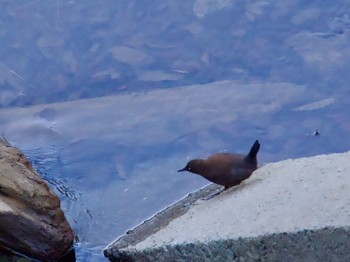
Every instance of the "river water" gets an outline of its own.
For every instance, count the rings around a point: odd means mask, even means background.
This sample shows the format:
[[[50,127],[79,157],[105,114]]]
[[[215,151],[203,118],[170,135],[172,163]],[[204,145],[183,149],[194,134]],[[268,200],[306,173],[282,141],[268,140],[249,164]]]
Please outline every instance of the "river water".
[[[259,139],[262,146],[258,156],[261,163],[320,154],[346,151],[350,149],[349,77],[350,63],[350,4],[331,1],[265,1],[204,0],[180,1],[161,0],[149,1],[136,0],[72,1],[7,1],[3,0],[0,14],[0,132],[10,142],[24,151],[37,170],[61,198],[63,210],[80,240],[75,246],[77,261],[106,261],[101,251],[116,238],[158,211],[209,183],[199,176],[177,172],[189,159],[203,157],[215,152],[247,152],[255,140]]]

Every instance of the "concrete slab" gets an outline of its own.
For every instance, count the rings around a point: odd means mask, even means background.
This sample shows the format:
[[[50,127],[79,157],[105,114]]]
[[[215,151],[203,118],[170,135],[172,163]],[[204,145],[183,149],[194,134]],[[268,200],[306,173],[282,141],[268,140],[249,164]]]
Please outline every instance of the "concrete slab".
[[[280,258],[284,261],[307,258],[311,261],[323,260],[321,261],[350,261],[350,196],[349,192],[350,180],[350,152],[340,154],[322,155],[314,157],[283,161],[264,165],[255,172],[252,177],[241,185],[231,189],[207,201],[201,199],[219,188],[214,184],[184,199],[128,233],[107,248],[104,253],[112,261],[197,261],[243,260],[254,261],[254,258],[276,259]]]

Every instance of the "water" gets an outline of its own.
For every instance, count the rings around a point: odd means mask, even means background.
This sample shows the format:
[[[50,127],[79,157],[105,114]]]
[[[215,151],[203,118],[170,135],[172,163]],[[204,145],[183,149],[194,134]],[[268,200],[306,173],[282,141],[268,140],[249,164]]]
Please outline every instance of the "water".
[[[0,13],[0,132],[12,143],[24,151],[38,171],[61,198],[63,210],[81,241],[75,245],[77,261],[106,261],[102,254],[102,249],[123,233],[177,200],[207,184],[203,179],[192,174],[179,174],[175,172],[191,158],[204,157],[211,153],[224,151],[246,153],[257,137],[262,145],[259,160],[264,162],[329,153],[346,151],[350,149],[349,85],[350,55],[349,49],[350,4],[331,1],[232,1],[228,0],[164,1],[62,1],[3,1]],[[313,135],[317,128],[320,136]]]

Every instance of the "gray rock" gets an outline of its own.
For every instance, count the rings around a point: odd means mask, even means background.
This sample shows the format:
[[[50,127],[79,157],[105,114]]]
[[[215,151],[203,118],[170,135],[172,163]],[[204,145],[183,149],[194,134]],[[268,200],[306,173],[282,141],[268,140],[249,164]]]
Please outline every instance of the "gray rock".
[[[43,260],[53,260],[58,258],[65,254],[72,246],[74,238],[74,234],[60,207],[60,200],[44,181],[33,169],[26,157],[17,149],[11,146],[5,141],[0,139],[0,241],[0,245],[33,258]]]
[[[315,230],[303,230],[299,232],[291,233],[276,233],[252,238],[226,239],[211,241],[207,243],[188,243],[173,245],[167,245],[162,247],[139,250],[119,250],[115,249],[110,252],[105,253],[111,261],[126,261],[130,262],[135,261],[175,261],[179,262],[192,261],[235,261],[239,262],[270,261],[340,261],[350,261],[350,254],[348,251],[350,247],[350,233],[349,228],[344,228],[326,228]]]

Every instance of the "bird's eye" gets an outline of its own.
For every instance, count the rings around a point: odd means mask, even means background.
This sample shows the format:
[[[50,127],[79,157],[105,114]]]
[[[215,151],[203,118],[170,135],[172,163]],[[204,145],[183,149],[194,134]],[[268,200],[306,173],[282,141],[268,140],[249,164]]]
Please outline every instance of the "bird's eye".
[[[190,167],[188,167],[188,171],[191,171],[192,168]]]

